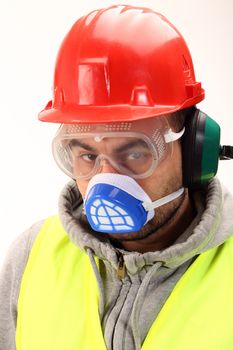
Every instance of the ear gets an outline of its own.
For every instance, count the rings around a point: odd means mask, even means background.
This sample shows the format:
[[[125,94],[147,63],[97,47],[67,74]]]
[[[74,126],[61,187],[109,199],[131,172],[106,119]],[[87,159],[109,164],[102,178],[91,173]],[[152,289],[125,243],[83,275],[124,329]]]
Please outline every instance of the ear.
[[[186,117],[185,124],[185,132],[182,138],[182,148],[183,170],[183,187],[196,188],[200,187],[210,181],[215,175],[217,173],[218,163],[220,152],[220,126],[212,119],[199,109],[193,108]]]

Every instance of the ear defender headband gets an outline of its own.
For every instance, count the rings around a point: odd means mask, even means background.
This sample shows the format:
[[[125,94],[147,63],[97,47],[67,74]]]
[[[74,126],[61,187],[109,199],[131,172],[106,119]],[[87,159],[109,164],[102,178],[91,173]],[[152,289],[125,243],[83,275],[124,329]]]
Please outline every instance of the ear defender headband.
[[[220,127],[216,121],[215,121],[203,112],[193,107],[186,117],[185,126],[185,132],[182,138],[183,175],[183,186],[195,189],[198,188],[207,183],[214,177],[217,172],[219,159],[224,160],[233,158],[233,146],[220,146]]]

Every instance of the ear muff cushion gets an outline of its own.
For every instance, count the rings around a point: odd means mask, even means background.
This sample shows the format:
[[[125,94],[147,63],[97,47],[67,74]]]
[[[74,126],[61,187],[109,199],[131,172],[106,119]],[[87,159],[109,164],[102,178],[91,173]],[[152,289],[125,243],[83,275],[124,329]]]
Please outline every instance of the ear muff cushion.
[[[193,186],[201,176],[201,167],[202,149],[204,130],[204,121],[200,124],[199,111],[196,109],[190,113],[186,116],[185,128],[185,132],[182,139],[182,146],[183,168],[183,183],[184,187],[193,187]],[[199,135],[197,136],[197,129]],[[197,144],[197,137],[199,142]]]
[[[212,179],[215,175],[217,171],[220,147],[220,128],[218,124],[204,113],[198,109],[194,109],[191,114],[186,116],[185,128],[185,132],[182,139],[183,174],[183,186],[191,188],[196,188],[200,187]]]

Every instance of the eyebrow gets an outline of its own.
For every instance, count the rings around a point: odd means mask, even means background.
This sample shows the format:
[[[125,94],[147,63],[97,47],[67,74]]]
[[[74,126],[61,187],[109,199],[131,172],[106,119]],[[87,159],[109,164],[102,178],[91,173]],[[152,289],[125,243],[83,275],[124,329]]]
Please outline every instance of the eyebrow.
[[[114,153],[122,152],[127,150],[136,146],[141,146],[145,148],[149,148],[148,147],[145,141],[141,139],[137,139],[139,140],[134,140],[125,144],[121,145],[113,150]],[[73,147],[78,146],[83,148],[89,151],[94,152],[98,152],[98,149],[95,148],[87,144],[76,139],[72,139],[70,143],[69,144],[70,147]]]
[[[83,148],[89,151],[93,152],[97,152],[99,151],[95,148],[87,144],[76,139],[72,139],[70,143],[69,144],[70,147],[73,147],[78,146]]]
[[[145,141],[141,139],[137,139],[139,140],[134,140],[125,144],[121,145],[114,150],[114,152],[122,152],[127,150],[136,146],[141,146],[145,148],[149,148],[148,147]]]

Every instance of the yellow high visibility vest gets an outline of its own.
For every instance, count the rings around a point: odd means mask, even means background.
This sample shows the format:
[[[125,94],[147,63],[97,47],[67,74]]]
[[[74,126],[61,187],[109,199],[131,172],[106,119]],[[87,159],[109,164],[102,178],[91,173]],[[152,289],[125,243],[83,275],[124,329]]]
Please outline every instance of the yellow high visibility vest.
[[[18,312],[16,336],[16,342],[17,350],[106,350],[99,317],[98,306],[98,288],[95,276],[87,255],[71,242],[57,217],[53,217],[46,220],[34,243],[23,275],[18,303]],[[223,244],[200,255],[180,279],[151,327],[142,345],[142,350],[233,350],[233,239],[231,238]]]

